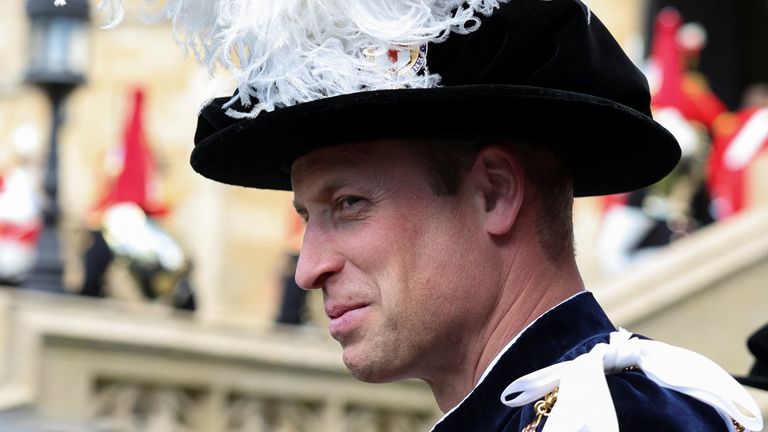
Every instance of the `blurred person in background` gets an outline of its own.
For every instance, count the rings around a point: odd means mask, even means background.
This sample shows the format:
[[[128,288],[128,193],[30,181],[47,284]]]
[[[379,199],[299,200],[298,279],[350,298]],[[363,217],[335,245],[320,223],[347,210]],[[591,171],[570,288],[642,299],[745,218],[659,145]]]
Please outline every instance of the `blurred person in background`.
[[[749,196],[761,192],[768,192],[768,178],[765,174],[765,170],[760,170],[758,163],[768,155],[768,84],[760,83],[749,87],[745,92],[742,110],[721,116],[716,123],[712,153],[708,166],[709,170],[708,187],[713,199],[713,210],[718,219],[726,219],[743,210],[748,206]],[[757,191],[750,190],[756,186],[750,184],[750,180],[753,176],[757,178],[756,185]],[[763,204],[768,203],[764,198]]]
[[[761,390],[768,391],[768,323],[749,336],[747,343],[747,347],[754,358],[754,362],[747,376],[736,376],[737,380],[744,385]]]
[[[286,234],[286,263],[283,268],[281,291],[281,300],[276,322],[280,324],[289,324],[294,325],[303,324],[309,321],[309,312],[307,309],[307,292],[297,285],[294,277],[301,247],[302,238],[304,234],[304,225],[302,219],[296,215],[295,211],[292,208],[288,216],[289,222],[289,227]]]
[[[37,160],[36,156],[38,141],[37,133],[32,125],[27,124],[19,127],[14,134],[11,145],[11,151],[0,172],[0,284],[19,286],[33,266],[36,258],[36,245],[42,229],[42,197],[39,190],[39,173],[36,166]]]
[[[90,244],[83,255],[84,277],[80,295],[98,297],[105,296],[106,276],[111,265],[116,258],[123,261],[144,298],[154,301],[161,301],[178,308],[192,310],[196,307],[190,281],[191,262],[176,240],[157,223],[157,219],[164,217],[169,210],[159,197],[154,158],[146,141],[143,123],[144,91],[136,88],[132,95],[130,113],[127,118],[121,145],[108,161],[114,175],[104,186],[105,192],[90,216]]]
[[[606,197],[602,224],[597,242],[597,251],[603,274],[610,276],[621,275],[631,266],[653,255],[662,247],[714,221],[706,181],[707,159],[711,148],[712,132],[719,118],[726,113],[726,105],[709,89],[705,77],[698,71],[699,57],[706,44],[706,30],[697,23],[684,23],[683,18],[677,10],[665,7],[656,16],[651,54],[646,66],[651,92],[654,118],[674,135],[682,149],[681,161],[671,174],[655,185],[624,194]]]

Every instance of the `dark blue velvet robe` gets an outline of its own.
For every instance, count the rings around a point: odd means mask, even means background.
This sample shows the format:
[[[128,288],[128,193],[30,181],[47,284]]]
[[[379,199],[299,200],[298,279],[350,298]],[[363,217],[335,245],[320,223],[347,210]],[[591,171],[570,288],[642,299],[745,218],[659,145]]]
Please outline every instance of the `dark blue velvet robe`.
[[[432,431],[439,432],[519,432],[535,419],[533,404],[511,409],[500,402],[500,396],[505,388],[517,378],[550,365],[575,358],[588,351],[597,343],[608,342],[610,333],[616,330],[591,293],[582,293],[567,301],[548,312],[522,333],[518,339],[500,358],[484,379],[463,402],[436,424]],[[649,379],[639,369],[607,375],[606,379],[617,413],[620,430],[624,432],[727,431],[729,427],[721,416],[710,406],[681,393],[660,387]],[[537,430],[543,429],[543,422]]]

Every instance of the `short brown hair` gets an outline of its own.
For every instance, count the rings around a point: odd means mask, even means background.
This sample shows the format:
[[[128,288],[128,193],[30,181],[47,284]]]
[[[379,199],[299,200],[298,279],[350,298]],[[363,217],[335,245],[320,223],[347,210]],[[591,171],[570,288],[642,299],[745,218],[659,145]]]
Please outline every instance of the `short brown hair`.
[[[524,174],[538,192],[536,229],[542,248],[552,262],[558,263],[563,259],[574,256],[574,247],[572,213],[573,201],[573,180],[571,170],[567,163],[551,150],[539,145],[520,143],[502,142],[506,147],[515,152],[523,163]],[[415,143],[411,146],[424,161],[427,168],[431,188],[437,196],[446,196],[457,194],[480,148],[496,141],[444,140],[426,140]]]

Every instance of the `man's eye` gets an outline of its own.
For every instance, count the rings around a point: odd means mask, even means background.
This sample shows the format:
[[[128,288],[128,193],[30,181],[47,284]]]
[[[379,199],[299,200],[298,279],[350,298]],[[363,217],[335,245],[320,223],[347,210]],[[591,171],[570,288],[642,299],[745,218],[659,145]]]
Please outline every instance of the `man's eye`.
[[[341,210],[349,209],[359,205],[363,203],[364,199],[362,197],[354,196],[346,196],[339,199],[337,203],[337,207]]]

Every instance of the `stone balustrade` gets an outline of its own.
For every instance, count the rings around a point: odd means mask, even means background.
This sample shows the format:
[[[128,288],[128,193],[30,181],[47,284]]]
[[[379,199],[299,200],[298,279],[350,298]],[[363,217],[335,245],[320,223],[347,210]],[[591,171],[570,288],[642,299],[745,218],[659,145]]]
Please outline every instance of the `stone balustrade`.
[[[83,425],[83,430],[160,432],[229,431],[281,432],[300,431],[400,432],[427,431],[439,415],[430,390],[421,382],[407,381],[382,385],[364,384],[353,379],[341,363],[339,346],[316,328],[283,328],[260,331],[202,325],[194,317],[154,305],[122,303],[8,290],[0,295],[0,316],[3,322],[1,409],[30,406],[39,418]]]

